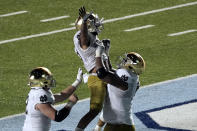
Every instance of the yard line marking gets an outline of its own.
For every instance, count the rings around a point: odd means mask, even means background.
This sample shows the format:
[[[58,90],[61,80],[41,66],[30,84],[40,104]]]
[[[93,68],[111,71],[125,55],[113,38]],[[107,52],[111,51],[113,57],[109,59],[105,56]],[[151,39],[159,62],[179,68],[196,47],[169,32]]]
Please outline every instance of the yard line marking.
[[[170,36],[176,36],[185,34],[189,33],[196,32],[197,30],[185,30],[187,31],[180,32],[169,34],[167,35]]]
[[[159,9],[154,10],[140,13],[127,16],[116,18],[105,20],[104,19],[103,23],[107,23],[121,20],[132,18],[138,16],[146,15],[160,12],[168,10],[170,10],[174,9],[188,6],[195,5],[197,4],[197,0],[196,2],[194,2],[183,4],[170,7]],[[21,40],[32,38],[37,37],[49,35],[61,32],[66,31],[74,30],[76,28],[74,27],[70,27],[72,28],[68,28],[57,30],[51,32],[53,33],[49,32],[38,34],[27,36],[22,37],[18,38],[15,38],[13,39],[0,41],[0,44],[2,44],[16,41]]]
[[[18,12],[14,12],[6,14],[0,15],[0,17],[5,17],[15,15],[26,13],[29,11],[16,11]]]
[[[152,27],[156,25],[144,25],[146,26],[137,27],[125,30],[123,31],[127,32],[139,30]]]
[[[140,89],[147,88],[154,86],[158,86],[164,84],[173,83],[171,82],[175,82],[178,81],[176,82],[180,81],[184,79],[195,77],[197,76],[197,74],[190,74],[192,75],[188,75],[186,76],[173,79],[164,81],[151,84],[140,87]],[[0,120],[4,120],[19,116],[25,115],[25,113],[18,113],[20,114],[11,115],[0,118]],[[80,102],[84,102],[85,101],[90,100],[90,98],[84,98],[86,99],[79,100],[78,103]],[[57,108],[62,106],[66,104],[64,103],[62,104],[56,105],[53,107]]]
[[[195,5],[197,4],[197,0],[196,2],[194,2],[183,4],[170,7],[158,9],[150,11],[139,13],[135,14],[122,17],[110,19],[109,20],[105,20],[104,23],[107,23],[117,21],[131,18],[135,17],[140,16],[151,14],[161,12],[174,9],[188,6]]]
[[[65,28],[60,30],[50,31],[52,32],[47,32],[39,34],[31,35],[18,38],[15,38],[13,39],[0,41],[0,45],[1,44],[12,42],[21,40],[28,39],[36,37],[45,36],[58,33],[67,31],[72,30],[76,29],[74,28],[76,27],[72,27],[70,28]]]
[[[58,20],[70,17],[71,16],[58,16],[60,17],[56,17],[47,19],[40,20],[40,22],[46,22]]]

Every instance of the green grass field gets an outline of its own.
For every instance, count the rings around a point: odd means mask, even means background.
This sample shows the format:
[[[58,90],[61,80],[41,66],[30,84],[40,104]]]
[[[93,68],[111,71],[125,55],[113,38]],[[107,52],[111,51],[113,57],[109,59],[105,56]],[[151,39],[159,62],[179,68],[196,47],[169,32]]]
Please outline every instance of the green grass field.
[[[118,56],[122,55],[123,53],[133,51],[137,52],[143,56],[146,62],[146,70],[140,79],[142,85],[146,85],[183,76],[197,73],[197,58],[197,32],[172,37],[166,36],[169,34],[193,29],[197,30],[197,17],[196,13],[197,9],[197,4],[189,6],[160,12],[117,21],[105,24],[102,32],[99,37],[101,39],[107,38],[111,39],[111,50],[110,55],[113,66],[115,67],[115,62]],[[28,74],[32,68],[39,66],[44,66],[49,68],[53,73],[57,81],[57,87],[52,91],[55,93],[60,91],[72,83],[75,79],[79,67],[83,67],[83,63],[74,52],[73,36],[77,30],[72,30],[45,36],[38,37],[1,44],[0,45],[0,117],[25,112],[25,100],[29,90],[27,85],[28,81]],[[0,17],[0,42],[6,40],[63,29],[72,27],[70,24],[74,22],[78,16],[78,10],[83,4],[88,11],[93,11],[106,20],[144,12],[178,5],[196,1],[194,0],[127,0],[122,1],[118,0],[112,0],[108,1],[102,0],[75,0],[58,0],[54,1],[48,0],[1,0],[0,5],[0,15],[23,10],[29,11],[27,13],[5,17]],[[80,99],[89,97],[89,91],[86,85],[83,83],[77,93]],[[69,18],[47,22],[40,22],[40,20],[64,15],[69,15]],[[130,32],[124,32],[124,30],[145,25],[155,25],[154,27]]]

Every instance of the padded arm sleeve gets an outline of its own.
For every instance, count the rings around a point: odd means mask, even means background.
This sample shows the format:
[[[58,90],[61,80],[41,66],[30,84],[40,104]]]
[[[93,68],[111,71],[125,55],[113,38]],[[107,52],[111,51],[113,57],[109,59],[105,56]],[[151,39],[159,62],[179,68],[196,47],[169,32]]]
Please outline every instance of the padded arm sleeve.
[[[107,76],[109,72],[106,71],[104,67],[100,68],[96,71],[98,77],[101,79],[105,78],[105,76]]]
[[[60,122],[66,118],[69,114],[70,112],[70,108],[66,107],[62,108],[61,110],[57,111],[56,110],[55,116],[55,120],[56,122]]]

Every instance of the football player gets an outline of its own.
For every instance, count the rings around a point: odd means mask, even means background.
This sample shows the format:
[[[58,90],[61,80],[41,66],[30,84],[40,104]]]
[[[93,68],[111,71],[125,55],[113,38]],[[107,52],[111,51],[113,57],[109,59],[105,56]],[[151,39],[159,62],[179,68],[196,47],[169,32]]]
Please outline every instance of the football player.
[[[81,59],[83,62],[86,69],[89,74],[87,84],[91,94],[90,97],[90,108],[88,112],[81,118],[75,130],[77,131],[81,131],[85,129],[90,122],[97,116],[102,109],[106,90],[106,83],[105,83],[97,77],[96,70],[96,57],[95,59],[96,54],[95,52],[98,45],[98,35],[101,31],[103,28],[102,19],[99,19],[98,15],[91,13],[87,13],[85,7],[81,7],[79,10],[79,16],[75,23],[75,25],[78,30],[74,36],[73,41],[74,41],[75,51]],[[106,42],[108,41],[109,43],[109,40],[102,40]]]
[[[134,123],[133,120],[131,112],[131,106],[133,98],[136,92],[140,85],[139,82],[139,75],[143,73],[145,69],[145,62],[143,58],[137,53],[133,52],[127,53],[121,60],[119,65],[118,63],[118,68],[115,73],[116,75],[128,84],[128,89],[124,90],[123,88],[115,88],[115,86],[122,86],[112,82],[110,78],[111,73],[106,71],[103,66],[101,60],[101,53],[104,48],[102,47],[98,47],[97,52],[97,66],[98,77],[100,74],[100,79],[109,83],[112,83],[107,85],[107,91],[105,99],[104,104],[103,110],[100,116],[100,118],[94,130],[95,131],[100,131],[103,125],[104,126],[105,124],[104,131],[135,131]]]
[[[75,130],[77,131],[84,130],[87,126],[98,114],[101,110],[103,105],[103,101],[105,96],[106,84],[97,77],[96,72],[95,66],[96,62],[95,53],[97,45],[96,42],[98,39],[98,35],[101,31],[103,26],[101,21],[98,17],[98,15],[86,12],[85,7],[81,7],[79,10],[79,16],[75,23],[75,25],[78,30],[74,36],[73,42],[74,40],[75,51],[84,63],[84,66],[89,74],[88,81],[87,83],[91,93],[90,100],[90,108],[88,113],[82,117],[77,126]]]
[[[49,131],[50,129],[51,124],[51,120],[53,120],[57,122],[61,122],[63,120],[68,116],[72,107],[77,103],[78,99],[74,92],[78,87],[82,80],[82,70],[79,68],[78,72],[77,77],[73,84],[69,86],[57,94],[53,94],[51,91],[52,88],[54,88],[56,84],[52,74],[48,68],[44,67],[37,67],[30,72],[29,77],[29,85],[31,89],[28,95],[26,102],[26,118],[24,122],[23,131]],[[64,100],[68,99],[68,101],[66,105],[61,109],[59,111],[55,109],[52,105],[53,104],[64,101]]]

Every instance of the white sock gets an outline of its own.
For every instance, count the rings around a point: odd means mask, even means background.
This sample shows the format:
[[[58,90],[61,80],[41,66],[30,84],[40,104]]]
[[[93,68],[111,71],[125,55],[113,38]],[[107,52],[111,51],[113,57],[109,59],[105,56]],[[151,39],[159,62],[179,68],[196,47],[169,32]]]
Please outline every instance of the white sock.
[[[96,126],[93,131],[101,131],[101,128],[103,128],[97,125]]]

